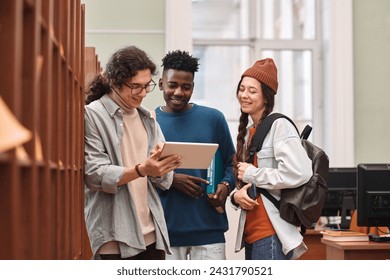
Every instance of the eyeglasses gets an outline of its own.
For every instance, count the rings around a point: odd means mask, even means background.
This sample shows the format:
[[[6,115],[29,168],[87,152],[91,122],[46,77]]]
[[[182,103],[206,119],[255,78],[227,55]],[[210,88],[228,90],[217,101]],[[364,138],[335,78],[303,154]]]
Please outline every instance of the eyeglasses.
[[[131,89],[131,93],[134,95],[136,95],[140,94],[144,89],[146,93],[153,91],[156,85],[156,84],[152,79],[152,81],[145,85],[144,86],[139,84],[130,84],[124,83],[127,87]]]

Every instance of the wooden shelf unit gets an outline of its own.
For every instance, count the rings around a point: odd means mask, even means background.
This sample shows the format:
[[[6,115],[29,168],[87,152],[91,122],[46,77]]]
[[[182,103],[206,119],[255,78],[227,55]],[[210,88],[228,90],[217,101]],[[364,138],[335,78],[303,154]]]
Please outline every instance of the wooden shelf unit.
[[[0,58],[1,70],[0,81],[0,95],[19,122],[33,134],[32,139],[21,146],[29,157],[22,159],[15,148],[2,152],[0,159],[0,248],[0,259],[89,259],[91,254],[84,222],[84,175],[83,171],[84,153],[84,108],[85,70],[84,7],[79,0],[2,0],[0,6]]]

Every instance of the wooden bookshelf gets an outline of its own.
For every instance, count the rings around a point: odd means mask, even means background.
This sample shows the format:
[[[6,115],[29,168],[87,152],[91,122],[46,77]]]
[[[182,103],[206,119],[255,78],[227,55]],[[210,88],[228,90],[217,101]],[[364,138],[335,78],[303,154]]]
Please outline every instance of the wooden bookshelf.
[[[88,85],[98,73],[102,72],[102,68],[100,62],[96,53],[96,51],[95,47],[86,47],[85,50],[85,85],[88,86]]]
[[[84,5],[78,0],[2,0],[0,6],[0,61],[1,65],[0,86],[0,95],[19,123],[31,132],[32,138],[20,146],[0,152],[0,245],[0,259],[87,259],[91,257],[90,249],[84,223],[84,182],[83,165],[84,159],[83,124],[85,79],[84,24]]]

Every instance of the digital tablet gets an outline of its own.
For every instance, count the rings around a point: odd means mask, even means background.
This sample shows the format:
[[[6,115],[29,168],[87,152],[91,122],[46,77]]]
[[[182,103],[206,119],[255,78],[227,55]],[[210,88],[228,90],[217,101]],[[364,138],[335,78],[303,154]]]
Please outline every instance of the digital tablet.
[[[176,154],[182,157],[181,161],[182,163],[179,168],[192,169],[207,169],[209,166],[214,155],[217,150],[219,145],[215,143],[202,143],[180,142],[165,142],[163,148],[160,158],[163,158],[167,156],[172,154]]]

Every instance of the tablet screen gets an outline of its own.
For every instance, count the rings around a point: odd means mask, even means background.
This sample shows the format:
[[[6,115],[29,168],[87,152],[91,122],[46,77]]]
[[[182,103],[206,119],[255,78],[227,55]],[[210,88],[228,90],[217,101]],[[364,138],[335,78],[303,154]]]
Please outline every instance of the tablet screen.
[[[207,169],[209,166],[214,155],[217,150],[219,145],[215,143],[203,143],[181,142],[165,142],[163,148],[162,153],[160,158],[163,158],[167,156],[172,154],[176,154],[182,157],[182,163],[179,168],[194,169]]]

